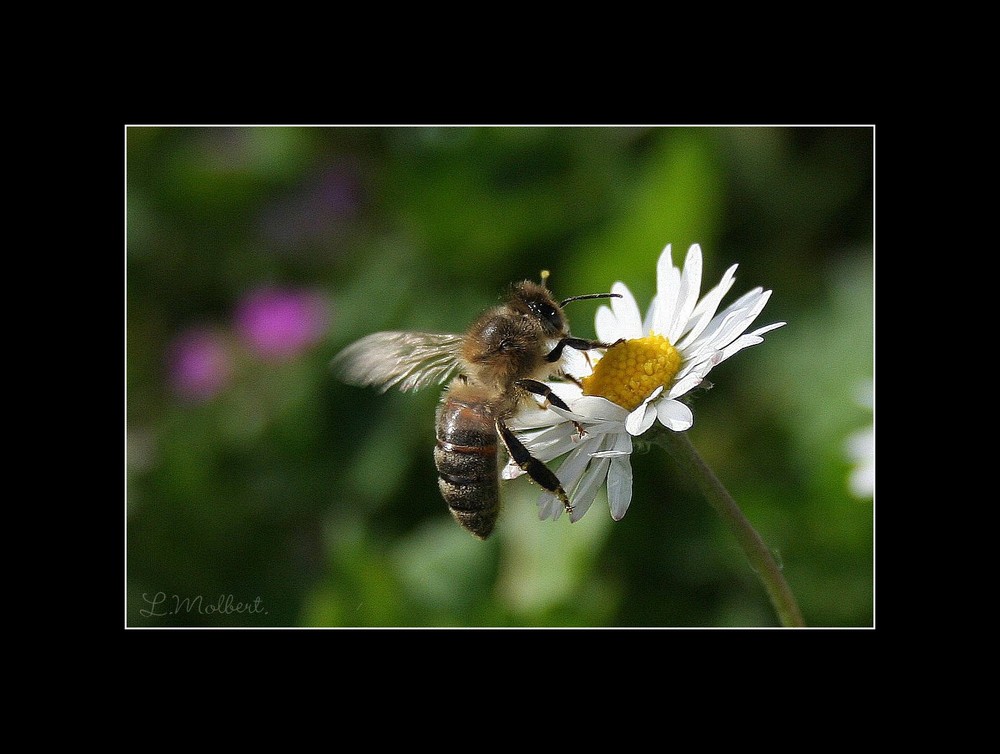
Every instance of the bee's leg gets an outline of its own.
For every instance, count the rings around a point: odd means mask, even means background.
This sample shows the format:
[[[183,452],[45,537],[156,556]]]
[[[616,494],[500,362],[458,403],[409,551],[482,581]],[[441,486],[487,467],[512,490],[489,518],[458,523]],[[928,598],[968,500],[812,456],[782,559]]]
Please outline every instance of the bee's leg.
[[[515,384],[519,387],[534,394],[544,396],[546,400],[546,405],[550,403],[564,410],[570,410],[567,404],[546,385],[539,381],[531,379],[519,379]]]
[[[530,379],[522,379],[515,382],[518,387],[534,394],[540,395],[545,397],[546,401],[544,408],[549,404],[554,405],[561,409],[569,411],[569,406],[544,383]],[[581,439],[586,433],[583,427],[578,422],[574,421],[573,423],[577,430]]]
[[[563,349],[567,346],[583,351],[599,348],[610,348],[624,341],[624,339],[620,339],[611,344],[569,336],[560,339],[555,347],[547,354],[545,358],[547,362],[552,363],[558,361],[561,357]]]
[[[572,513],[573,507],[557,476],[543,463],[532,456],[527,449],[501,419],[496,419],[496,428],[511,457],[518,466],[529,475],[531,479],[545,489],[558,497],[567,513]]]

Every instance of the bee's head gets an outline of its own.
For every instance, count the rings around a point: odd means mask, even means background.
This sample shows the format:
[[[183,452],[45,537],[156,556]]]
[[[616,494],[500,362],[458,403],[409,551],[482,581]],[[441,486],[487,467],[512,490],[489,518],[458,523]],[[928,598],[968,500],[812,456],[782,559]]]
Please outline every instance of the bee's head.
[[[561,307],[572,301],[588,299],[620,297],[620,294],[610,293],[588,294],[571,297],[557,303],[546,285],[550,273],[543,269],[540,284],[529,281],[523,281],[513,285],[510,297],[510,305],[520,313],[529,314],[539,321],[545,333],[550,336],[562,336],[568,332],[568,323]]]
[[[523,281],[513,285],[509,301],[510,306],[516,311],[533,317],[538,320],[544,332],[550,336],[557,336],[563,334],[566,328],[566,321],[560,305],[552,298],[551,294],[545,286],[529,281]]]

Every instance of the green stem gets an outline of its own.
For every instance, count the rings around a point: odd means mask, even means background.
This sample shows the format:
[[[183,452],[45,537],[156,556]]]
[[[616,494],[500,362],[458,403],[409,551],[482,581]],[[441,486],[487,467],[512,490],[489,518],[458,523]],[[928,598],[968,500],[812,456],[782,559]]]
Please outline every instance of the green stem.
[[[805,625],[795,599],[772,554],[762,539],[744,515],[732,497],[698,453],[690,441],[686,432],[674,432],[665,429],[649,432],[645,438],[660,445],[687,471],[692,474],[698,486],[709,502],[736,537],[751,565],[763,584],[783,626],[790,627],[801,627]]]

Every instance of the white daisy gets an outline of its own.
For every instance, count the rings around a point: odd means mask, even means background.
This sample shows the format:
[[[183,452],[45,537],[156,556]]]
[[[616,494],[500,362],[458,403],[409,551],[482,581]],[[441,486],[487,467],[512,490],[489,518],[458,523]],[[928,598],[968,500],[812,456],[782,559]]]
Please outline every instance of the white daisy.
[[[669,243],[657,262],[657,292],[643,320],[631,291],[622,283],[615,283],[611,291],[622,295],[597,311],[595,326],[598,338],[610,344],[620,339],[627,341],[594,358],[594,369],[591,375],[574,375],[583,382],[583,393],[601,395],[630,410],[625,426],[631,435],[642,435],[656,419],[673,431],[684,431],[693,425],[693,415],[689,407],[677,400],[700,385],[713,368],[742,349],[763,342],[762,334],[786,324],[779,322],[745,333],[763,309],[772,293],[759,287],[751,290],[720,312],[716,313],[722,299],[734,283],[735,263],[726,271],[720,283],[699,300],[702,270],[702,256],[699,244],[690,246],[682,270],[674,266]]]
[[[671,431],[684,431],[694,424],[690,407],[678,400],[698,386],[715,366],[744,348],[763,342],[762,334],[786,324],[782,321],[746,333],[772,294],[756,287],[717,314],[719,304],[734,282],[735,264],[726,271],[720,283],[700,299],[702,260],[700,245],[691,245],[682,270],[673,265],[670,245],[666,246],[657,263],[657,292],[644,319],[633,296],[625,284],[616,281],[611,291],[621,296],[597,311],[595,326],[599,340],[616,344],[603,354],[588,351],[589,359],[567,358],[563,369],[583,386],[550,383],[550,387],[569,405],[569,412],[550,406],[547,412],[521,412],[514,427],[528,429],[520,435],[531,453],[544,462],[569,453],[557,473],[575,508],[570,520],[578,520],[590,506],[603,482],[607,481],[612,518],[621,520],[631,501],[631,437],[644,434],[657,419]],[[548,492],[539,501],[541,518],[558,516],[561,508]],[[503,471],[507,479],[518,475],[516,465]],[[586,432],[581,438],[576,424]]]

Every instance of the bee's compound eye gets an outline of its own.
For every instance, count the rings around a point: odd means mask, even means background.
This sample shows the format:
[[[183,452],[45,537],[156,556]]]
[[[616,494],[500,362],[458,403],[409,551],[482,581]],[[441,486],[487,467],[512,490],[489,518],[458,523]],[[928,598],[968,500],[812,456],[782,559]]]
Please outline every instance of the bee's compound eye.
[[[534,301],[529,303],[530,309],[538,318],[546,328],[558,332],[562,330],[563,324],[563,320],[559,311],[549,303],[542,301]]]

